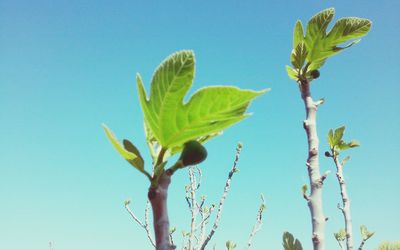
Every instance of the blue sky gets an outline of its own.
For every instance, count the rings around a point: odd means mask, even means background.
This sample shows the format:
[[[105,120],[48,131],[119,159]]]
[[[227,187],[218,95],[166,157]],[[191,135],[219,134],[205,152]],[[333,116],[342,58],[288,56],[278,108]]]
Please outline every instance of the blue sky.
[[[242,247],[247,240],[258,208],[260,192],[266,196],[267,207],[263,228],[256,237],[253,249],[281,249],[281,234],[288,230],[302,241],[305,249],[311,249],[309,210],[299,191],[301,186],[308,181],[305,165],[306,155],[306,140],[302,125],[305,113],[296,84],[287,77],[284,66],[289,63],[293,25],[298,18],[305,22],[314,14],[327,7],[336,7],[336,17],[349,16],[367,17],[373,21],[372,31],[357,45],[330,59],[321,71],[321,76],[312,86],[314,98],[325,97],[326,103],[318,110],[318,130],[321,142],[321,151],[327,149],[326,134],[330,128],[346,125],[346,139],[359,139],[362,146],[348,152],[352,158],[345,168],[352,205],[355,240],[359,242],[358,226],[364,224],[377,233],[367,244],[366,249],[374,249],[381,240],[399,240],[400,166],[397,159],[400,148],[400,109],[398,80],[400,49],[399,15],[400,1],[371,1],[226,1],[4,1],[0,3],[0,202],[0,250],[33,250],[46,249],[48,242],[53,241],[55,250],[70,250],[151,249],[144,233],[130,218],[122,206],[126,198],[132,198],[132,207],[142,218],[148,185],[147,180],[120,157],[109,144],[100,125],[103,121],[121,138],[131,138],[150,162],[143,133],[143,121],[135,86],[135,73],[140,72],[148,88],[153,69],[169,54],[180,49],[194,49],[197,58],[195,82],[191,91],[207,85],[222,84],[254,89],[272,88],[271,92],[257,99],[250,108],[254,116],[227,130],[222,136],[206,144],[210,155],[202,166],[204,177],[201,193],[206,194],[210,202],[217,202],[222,192],[226,176],[233,162],[236,141],[245,144],[239,164],[240,171],[234,178],[231,191],[225,205],[222,221],[213,241],[222,250],[226,240],[232,239]],[[171,225],[178,228],[176,242],[181,242],[180,232],[189,226],[189,212],[184,199],[184,186],[189,179],[183,170],[175,175],[170,190],[169,202]],[[328,249],[336,249],[333,233],[343,226],[342,216],[336,205],[340,200],[336,178],[332,175],[327,179],[324,191],[324,210],[328,217],[327,236]],[[321,170],[335,170],[330,160],[321,158]]]

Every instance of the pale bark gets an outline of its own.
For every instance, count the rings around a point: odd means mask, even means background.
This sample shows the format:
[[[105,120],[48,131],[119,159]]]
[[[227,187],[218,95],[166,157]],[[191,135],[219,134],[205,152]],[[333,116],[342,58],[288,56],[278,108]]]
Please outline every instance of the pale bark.
[[[231,182],[233,176],[237,171],[237,162],[238,162],[242,146],[239,144],[237,145],[235,159],[231,170],[228,175],[228,177],[225,184],[224,191],[221,198],[219,203],[218,210],[212,229],[204,241],[201,245],[200,250],[204,250],[206,246],[213,236],[219,225],[219,222],[221,218],[223,206],[228,193],[230,188]]]
[[[310,210],[312,222],[312,234],[313,250],[325,250],[325,230],[326,218],[323,213],[322,196],[322,189],[323,183],[326,177],[326,174],[321,176],[319,166],[319,158],[318,154],[319,145],[319,141],[317,133],[316,119],[317,109],[320,104],[324,101],[322,100],[316,102],[312,99],[310,91],[310,82],[306,80],[300,82],[300,86],[301,96],[304,102],[306,110],[306,119],[304,122],[304,128],[306,132],[308,141],[308,158],[306,163],[308,171],[310,183],[310,194],[307,198],[308,204]]]
[[[156,250],[172,250],[177,248],[171,244],[169,238],[169,221],[167,207],[167,202],[168,188],[171,181],[171,176],[173,172],[167,169],[159,178],[157,187],[150,187],[148,194],[149,199],[152,207],[153,213],[153,219],[155,235],[156,246]]]
[[[363,240],[362,241],[358,249],[358,250],[362,250],[364,245],[366,241],[365,239]]]
[[[343,171],[343,167],[336,156],[334,154],[333,158],[337,171],[336,175],[340,186],[341,194],[343,204],[343,208],[338,205],[338,208],[342,211],[344,218],[345,222],[346,240],[346,244],[347,250],[352,250],[353,248],[352,222],[350,210],[350,200],[348,195],[345,181]]]

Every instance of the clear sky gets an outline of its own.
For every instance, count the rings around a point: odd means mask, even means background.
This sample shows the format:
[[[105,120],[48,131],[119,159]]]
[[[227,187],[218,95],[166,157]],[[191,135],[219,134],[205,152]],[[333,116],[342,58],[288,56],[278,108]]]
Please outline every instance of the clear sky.
[[[250,108],[253,116],[228,130],[221,136],[206,145],[210,155],[202,166],[204,177],[201,193],[207,194],[209,202],[217,202],[222,192],[226,176],[233,160],[236,142],[245,144],[239,164],[240,171],[234,178],[220,225],[212,243],[223,250],[226,240],[231,239],[243,247],[254,223],[261,192],[266,196],[267,207],[263,228],[255,239],[253,249],[281,249],[282,231],[290,231],[302,241],[305,249],[311,249],[309,210],[300,193],[300,186],[309,181],[305,167],[306,153],[306,138],[302,126],[305,113],[296,84],[288,78],[285,71],[292,45],[292,29],[297,18],[305,22],[314,14],[327,7],[335,7],[337,17],[350,16],[366,17],[373,21],[373,29],[359,44],[330,59],[321,71],[321,76],[312,86],[314,98],[325,97],[326,103],[318,110],[318,127],[322,152],[327,149],[326,134],[330,128],[347,125],[346,139],[359,139],[362,146],[347,152],[352,156],[345,169],[352,206],[355,240],[359,244],[358,226],[365,224],[377,234],[366,244],[366,249],[374,249],[380,241],[400,239],[399,223],[400,219],[400,165],[398,159],[400,148],[399,60],[400,56],[399,0],[367,1],[363,0],[341,1],[270,0],[250,1],[33,1],[1,0],[0,5],[0,250],[33,250],[46,249],[49,241],[53,241],[55,250],[72,250],[151,249],[144,232],[130,218],[122,206],[126,198],[132,198],[132,208],[142,218],[148,185],[147,180],[120,157],[107,140],[101,127],[103,121],[121,138],[130,138],[145,154],[148,169],[150,161],[143,133],[143,118],[138,101],[134,76],[140,72],[148,89],[153,69],[170,53],[183,49],[194,49],[197,59],[196,76],[192,91],[206,85],[223,84],[255,89],[272,88],[271,92],[256,100]],[[185,170],[177,173],[170,188],[169,202],[171,225],[177,227],[176,240],[180,244],[180,231],[188,229],[190,216],[184,197],[184,186],[188,180]],[[332,174],[327,180],[324,189],[324,210],[329,219],[327,226],[327,249],[338,249],[332,233],[343,227],[343,218],[336,206],[340,199],[336,177]],[[332,162],[324,158],[320,160],[322,170],[335,170]]]

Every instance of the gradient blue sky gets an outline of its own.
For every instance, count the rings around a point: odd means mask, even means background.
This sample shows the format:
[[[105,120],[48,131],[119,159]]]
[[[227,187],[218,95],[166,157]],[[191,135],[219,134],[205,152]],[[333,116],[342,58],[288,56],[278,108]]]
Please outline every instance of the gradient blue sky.
[[[252,117],[226,131],[222,136],[207,144],[210,156],[202,166],[204,177],[201,193],[207,194],[210,202],[217,202],[233,160],[236,141],[243,141],[244,149],[239,163],[240,173],[234,176],[231,191],[225,205],[222,221],[213,241],[222,250],[226,240],[233,239],[242,248],[251,229],[259,203],[259,194],[264,192],[268,207],[263,228],[256,237],[253,249],[281,249],[281,234],[288,230],[301,240],[306,250],[311,248],[309,210],[299,191],[302,184],[308,182],[305,165],[306,153],[306,140],[302,125],[305,114],[296,84],[287,77],[284,66],[289,63],[293,25],[298,18],[304,21],[326,7],[336,7],[337,17],[356,16],[370,18],[374,23],[371,33],[354,47],[330,59],[321,71],[321,78],[312,85],[314,98],[325,97],[326,103],[319,109],[318,130],[321,140],[321,150],[327,149],[326,135],[329,128],[347,125],[346,138],[361,140],[362,147],[349,151],[352,157],[345,169],[352,206],[356,244],[359,240],[358,226],[364,224],[377,233],[367,244],[366,249],[374,249],[381,240],[399,239],[400,203],[400,166],[398,160],[400,145],[399,59],[400,55],[399,0],[309,1],[287,0],[263,1],[17,1],[2,0],[0,7],[0,250],[33,250],[46,249],[49,241],[54,241],[54,250],[72,250],[151,249],[144,233],[130,218],[122,206],[125,198],[132,198],[132,207],[142,218],[148,184],[146,179],[121,159],[108,142],[100,125],[103,121],[121,138],[131,138],[149,160],[142,127],[143,120],[137,97],[134,78],[136,71],[141,73],[148,88],[153,70],[168,54],[181,49],[194,49],[197,59],[196,77],[192,90],[211,84],[230,84],[253,89],[273,88],[271,92],[256,100],[251,107]],[[186,172],[177,172],[170,189],[169,203],[171,224],[178,228],[176,242],[181,243],[180,232],[189,226],[189,213],[184,198],[184,186],[188,179]],[[336,205],[340,200],[336,178],[332,175],[327,179],[324,194],[325,213],[330,218],[327,225],[328,249],[338,249],[332,233],[342,226],[342,216]],[[335,169],[329,159],[321,159],[321,170]]]

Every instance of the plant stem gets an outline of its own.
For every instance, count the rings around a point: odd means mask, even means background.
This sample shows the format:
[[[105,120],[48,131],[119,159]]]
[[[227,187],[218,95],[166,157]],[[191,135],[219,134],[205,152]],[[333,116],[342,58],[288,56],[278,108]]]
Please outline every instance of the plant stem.
[[[176,247],[172,245],[169,240],[169,221],[167,207],[167,201],[168,189],[171,179],[172,171],[168,170],[163,172],[159,178],[157,187],[149,187],[148,197],[150,201],[152,207],[153,213],[153,220],[155,236],[156,244],[156,250],[172,250]]]
[[[362,250],[364,245],[366,241],[367,240],[363,239],[358,249],[358,250]]]
[[[237,145],[235,159],[231,170],[228,175],[228,177],[225,184],[224,191],[221,198],[219,203],[218,210],[212,229],[204,241],[201,245],[200,250],[204,250],[206,246],[213,236],[218,227],[220,219],[221,219],[222,211],[224,203],[230,188],[231,182],[233,176],[237,171],[237,165],[242,147],[240,143]]]
[[[346,244],[347,250],[352,250],[353,248],[352,226],[352,222],[350,210],[350,200],[348,195],[345,181],[343,171],[343,167],[342,165],[339,161],[336,155],[333,154],[333,159],[336,166],[337,171],[336,175],[340,186],[341,194],[343,204],[343,208],[338,205],[338,208],[342,211],[345,221],[346,240]]]
[[[306,119],[304,122],[304,128],[306,132],[308,141],[308,153],[307,166],[309,177],[311,190],[307,200],[312,219],[312,232],[313,250],[325,250],[325,231],[326,217],[324,216],[322,202],[322,188],[326,175],[321,176],[319,166],[319,155],[318,157],[319,141],[317,131],[316,116],[318,107],[323,101],[316,102],[312,99],[310,91],[310,82],[305,79],[299,83],[302,98],[304,102],[306,110]]]

